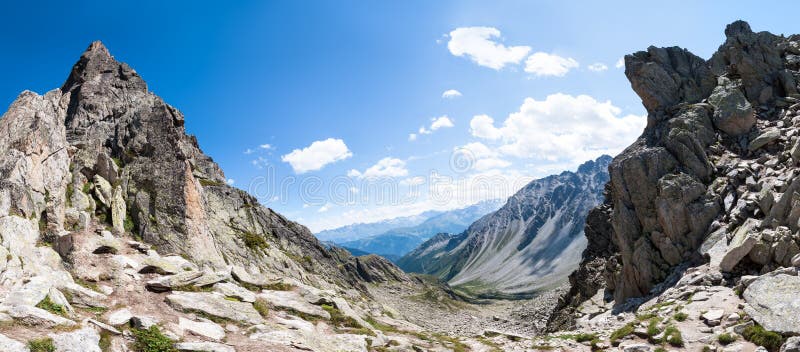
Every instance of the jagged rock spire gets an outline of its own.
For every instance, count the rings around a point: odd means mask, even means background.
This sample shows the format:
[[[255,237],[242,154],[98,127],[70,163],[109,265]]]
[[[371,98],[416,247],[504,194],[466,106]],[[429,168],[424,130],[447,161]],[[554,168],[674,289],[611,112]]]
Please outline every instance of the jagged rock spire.
[[[146,90],[146,84],[138,74],[131,68],[127,64],[116,61],[101,41],[92,42],[73,67],[69,77],[61,88],[62,92],[66,93],[73,90],[87,82],[114,82],[116,86],[123,88]]]

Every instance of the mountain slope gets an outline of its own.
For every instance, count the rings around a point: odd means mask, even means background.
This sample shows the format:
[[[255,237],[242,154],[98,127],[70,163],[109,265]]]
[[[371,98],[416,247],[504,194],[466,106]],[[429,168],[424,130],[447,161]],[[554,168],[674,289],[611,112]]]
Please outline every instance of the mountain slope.
[[[420,214],[404,217],[394,218],[372,223],[361,223],[353,224],[333,229],[321,231],[315,234],[319,240],[328,242],[341,243],[347,242],[378,235],[396,228],[413,227],[440,213],[436,211],[428,211]]]
[[[607,167],[612,158],[604,156],[580,166],[576,172],[567,172],[533,181],[511,197],[503,207],[473,223],[466,231],[456,236],[440,235],[433,238],[400,260],[398,265],[405,270],[436,275],[448,281],[450,285],[470,294],[500,296],[523,296],[560,283],[575,268],[586,245],[583,228],[588,211],[601,202],[603,186],[608,180]]]
[[[439,233],[457,233],[465,230],[468,226],[481,217],[496,210],[503,204],[503,200],[487,200],[468,207],[442,212],[429,218],[416,226],[396,228],[387,231],[381,234],[353,241],[339,243],[342,247],[355,249],[396,259],[406,254],[431,237]]]

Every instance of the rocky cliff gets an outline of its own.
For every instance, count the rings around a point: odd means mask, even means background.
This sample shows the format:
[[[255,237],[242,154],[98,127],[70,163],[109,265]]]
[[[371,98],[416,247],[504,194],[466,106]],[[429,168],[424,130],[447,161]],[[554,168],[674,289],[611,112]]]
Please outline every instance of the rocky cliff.
[[[448,281],[451,286],[465,294],[486,297],[525,297],[547,288],[551,288],[561,284],[568,274],[575,269],[586,243],[583,233],[583,226],[588,211],[601,202],[603,186],[608,180],[607,166],[612,159],[606,155],[581,165],[576,172],[567,172],[532,181],[511,197],[503,207],[473,223],[467,230],[456,236],[438,235],[397,262],[404,269],[438,276]]]
[[[648,124],[641,137],[614,159],[609,168],[610,178],[605,203],[591,212],[586,226],[589,243],[580,268],[571,276],[572,290],[565,301],[579,302],[589,298],[603,287],[619,306],[628,299],[662,292],[664,286],[659,284],[690,266],[705,263],[728,278],[764,273],[790,264],[799,251],[798,220],[800,212],[800,193],[798,129],[800,104],[797,81],[800,76],[800,36],[779,36],[766,32],[753,32],[747,23],[738,20],[725,28],[726,40],[708,61],[678,47],[652,48],[625,56],[625,73],[648,112]]]

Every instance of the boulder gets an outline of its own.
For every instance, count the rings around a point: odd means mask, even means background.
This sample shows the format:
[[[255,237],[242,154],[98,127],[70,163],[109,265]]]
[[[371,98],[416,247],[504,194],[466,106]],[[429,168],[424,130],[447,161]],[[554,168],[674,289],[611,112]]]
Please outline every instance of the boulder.
[[[52,338],[55,348],[55,352],[102,352],[99,346],[100,336],[95,329],[89,327],[85,327],[75,331],[48,335]]]
[[[299,294],[293,291],[278,291],[264,290],[256,296],[265,300],[275,307],[279,308],[290,309],[306,314],[319,317],[326,319],[330,319],[330,314],[319,306],[313,305],[304,300]]]
[[[714,111],[712,119],[715,127],[729,135],[736,136],[743,134],[749,131],[756,122],[755,113],[753,108],[737,84],[732,82],[726,78],[719,78],[717,87],[715,87],[707,101],[714,107]]]
[[[259,313],[253,308],[252,304],[243,302],[235,302],[228,300],[223,296],[215,293],[197,292],[174,292],[166,297],[166,302],[179,311],[192,312],[198,312],[221,318],[252,325],[262,323],[263,319]]]
[[[800,352],[800,336],[794,336],[788,338],[781,347],[780,352]]]
[[[743,296],[747,304],[744,309],[746,313],[765,329],[778,332],[787,335],[796,335],[800,334],[800,313],[800,277],[786,274],[779,274],[775,275],[763,275],[751,283],[744,292]]]
[[[757,226],[759,222],[757,219],[750,218],[736,230],[733,237],[727,247],[726,252],[722,258],[719,265],[721,270],[727,272],[731,271],[739,262],[743,258],[748,255],[750,251],[759,240],[758,233],[755,232]]]
[[[251,291],[233,283],[216,283],[213,287],[213,291],[217,292],[227,297],[232,297],[244,302],[255,302],[256,298],[256,294]]]
[[[711,309],[701,315],[701,318],[707,326],[718,326],[721,322],[724,315],[724,309]]]
[[[45,310],[36,307],[24,305],[9,306],[0,307],[0,310],[3,310],[16,321],[25,325],[36,326],[50,328],[61,325],[68,326],[72,326],[76,324],[75,322],[66,318],[56,315]]]
[[[182,351],[210,352],[236,352],[235,348],[231,346],[219,343],[209,342],[181,342],[174,345],[177,350]]]
[[[111,325],[114,326],[119,326],[130,323],[129,322],[133,316],[132,312],[127,308],[123,308],[109,313],[105,320]]]
[[[191,284],[202,275],[202,272],[196,271],[186,271],[173,275],[164,276],[150,280],[146,284],[147,289],[154,292],[163,292]]]
[[[210,321],[195,321],[180,317],[178,325],[180,328],[195,335],[204,337],[219,341],[225,337],[225,330],[219,325]]]
[[[126,210],[127,206],[124,199],[123,192],[121,187],[116,187],[113,192],[113,197],[111,201],[111,209],[112,227],[116,233],[125,233],[124,223],[126,218]]]
[[[775,128],[771,128],[765,130],[761,133],[749,143],[748,148],[751,152],[759,149],[773,142],[779,138],[781,134],[779,129]]]
[[[4,335],[0,334],[0,351],[9,352],[29,352],[28,347],[23,343],[12,339]]]

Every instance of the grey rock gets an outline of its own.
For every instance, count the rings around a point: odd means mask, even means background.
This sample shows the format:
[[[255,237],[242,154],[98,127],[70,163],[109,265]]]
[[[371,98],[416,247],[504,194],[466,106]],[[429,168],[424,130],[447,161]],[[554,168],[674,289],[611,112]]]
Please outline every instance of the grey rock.
[[[275,307],[291,309],[302,313],[319,317],[326,319],[330,319],[330,314],[319,306],[313,305],[307,302],[297,293],[293,291],[278,291],[264,290],[256,296],[265,300]]]
[[[140,315],[135,315],[130,318],[130,323],[132,327],[140,329],[148,329],[153,326],[159,325],[160,321],[158,318],[150,316]]]
[[[763,275],[750,284],[744,292],[743,296],[746,302],[745,311],[755,321],[766,329],[785,334],[793,335],[800,334],[800,320],[796,319],[800,314],[800,298],[797,294],[800,290],[800,277],[782,274],[777,275]]]
[[[174,292],[166,297],[166,301],[174,308],[181,311],[191,311],[204,313],[213,316],[252,325],[261,323],[263,319],[250,303],[229,301],[224,298],[224,296],[212,293],[196,292]]]
[[[128,324],[133,316],[132,312],[127,308],[122,308],[112,312],[106,317],[106,321],[113,326],[118,326]]]
[[[235,348],[232,346],[211,342],[181,342],[174,345],[177,350],[182,351],[212,352],[236,352]]]
[[[182,329],[196,335],[219,341],[223,339],[226,334],[224,329],[219,325],[210,321],[203,322],[199,321],[194,321],[180,317],[179,320],[178,326]]]
[[[12,339],[4,335],[0,334],[0,351],[13,352],[29,352],[28,347],[23,343]]]
[[[714,126],[729,135],[736,136],[743,134],[749,131],[755,123],[755,112],[738,85],[724,78],[722,84],[715,87],[708,99],[709,103],[715,108],[713,116]]]
[[[53,339],[53,343],[56,352],[102,352],[99,346],[100,336],[94,328],[87,327],[71,332],[52,334],[48,335]]]
[[[759,240],[758,235],[755,231],[758,221],[758,220],[750,218],[736,230],[733,237],[728,245],[727,250],[720,263],[720,269],[723,271],[730,271],[738,264],[740,260],[747,256],[750,251]]]
[[[777,140],[780,136],[780,130],[775,128],[771,128],[773,129],[768,129],[764,131],[751,141],[747,148],[751,151],[755,151]]]
[[[112,326],[96,320],[94,319],[88,318],[90,319],[86,319],[86,322],[90,323],[105,331],[109,332],[115,335],[120,335],[123,333],[120,331]]]
[[[216,283],[213,287],[214,291],[228,297],[232,297],[240,300],[244,302],[255,302],[256,298],[256,294],[253,292],[235,284],[231,283]]]
[[[10,316],[16,321],[22,324],[34,326],[47,327],[51,328],[59,325],[70,326],[75,325],[75,322],[66,318],[56,315],[45,310],[36,307],[24,305],[18,305],[14,306],[0,307],[0,309]]]
[[[156,292],[165,292],[182,286],[186,286],[194,283],[194,281],[202,275],[202,272],[196,271],[187,271],[172,275],[164,276],[148,281],[146,284],[147,289]]]
[[[724,310],[720,309],[711,309],[701,315],[701,318],[707,326],[718,326],[721,322],[724,315]]]
[[[788,338],[781,347],[780,352],[800,352],[800,336],[794,336]]]

